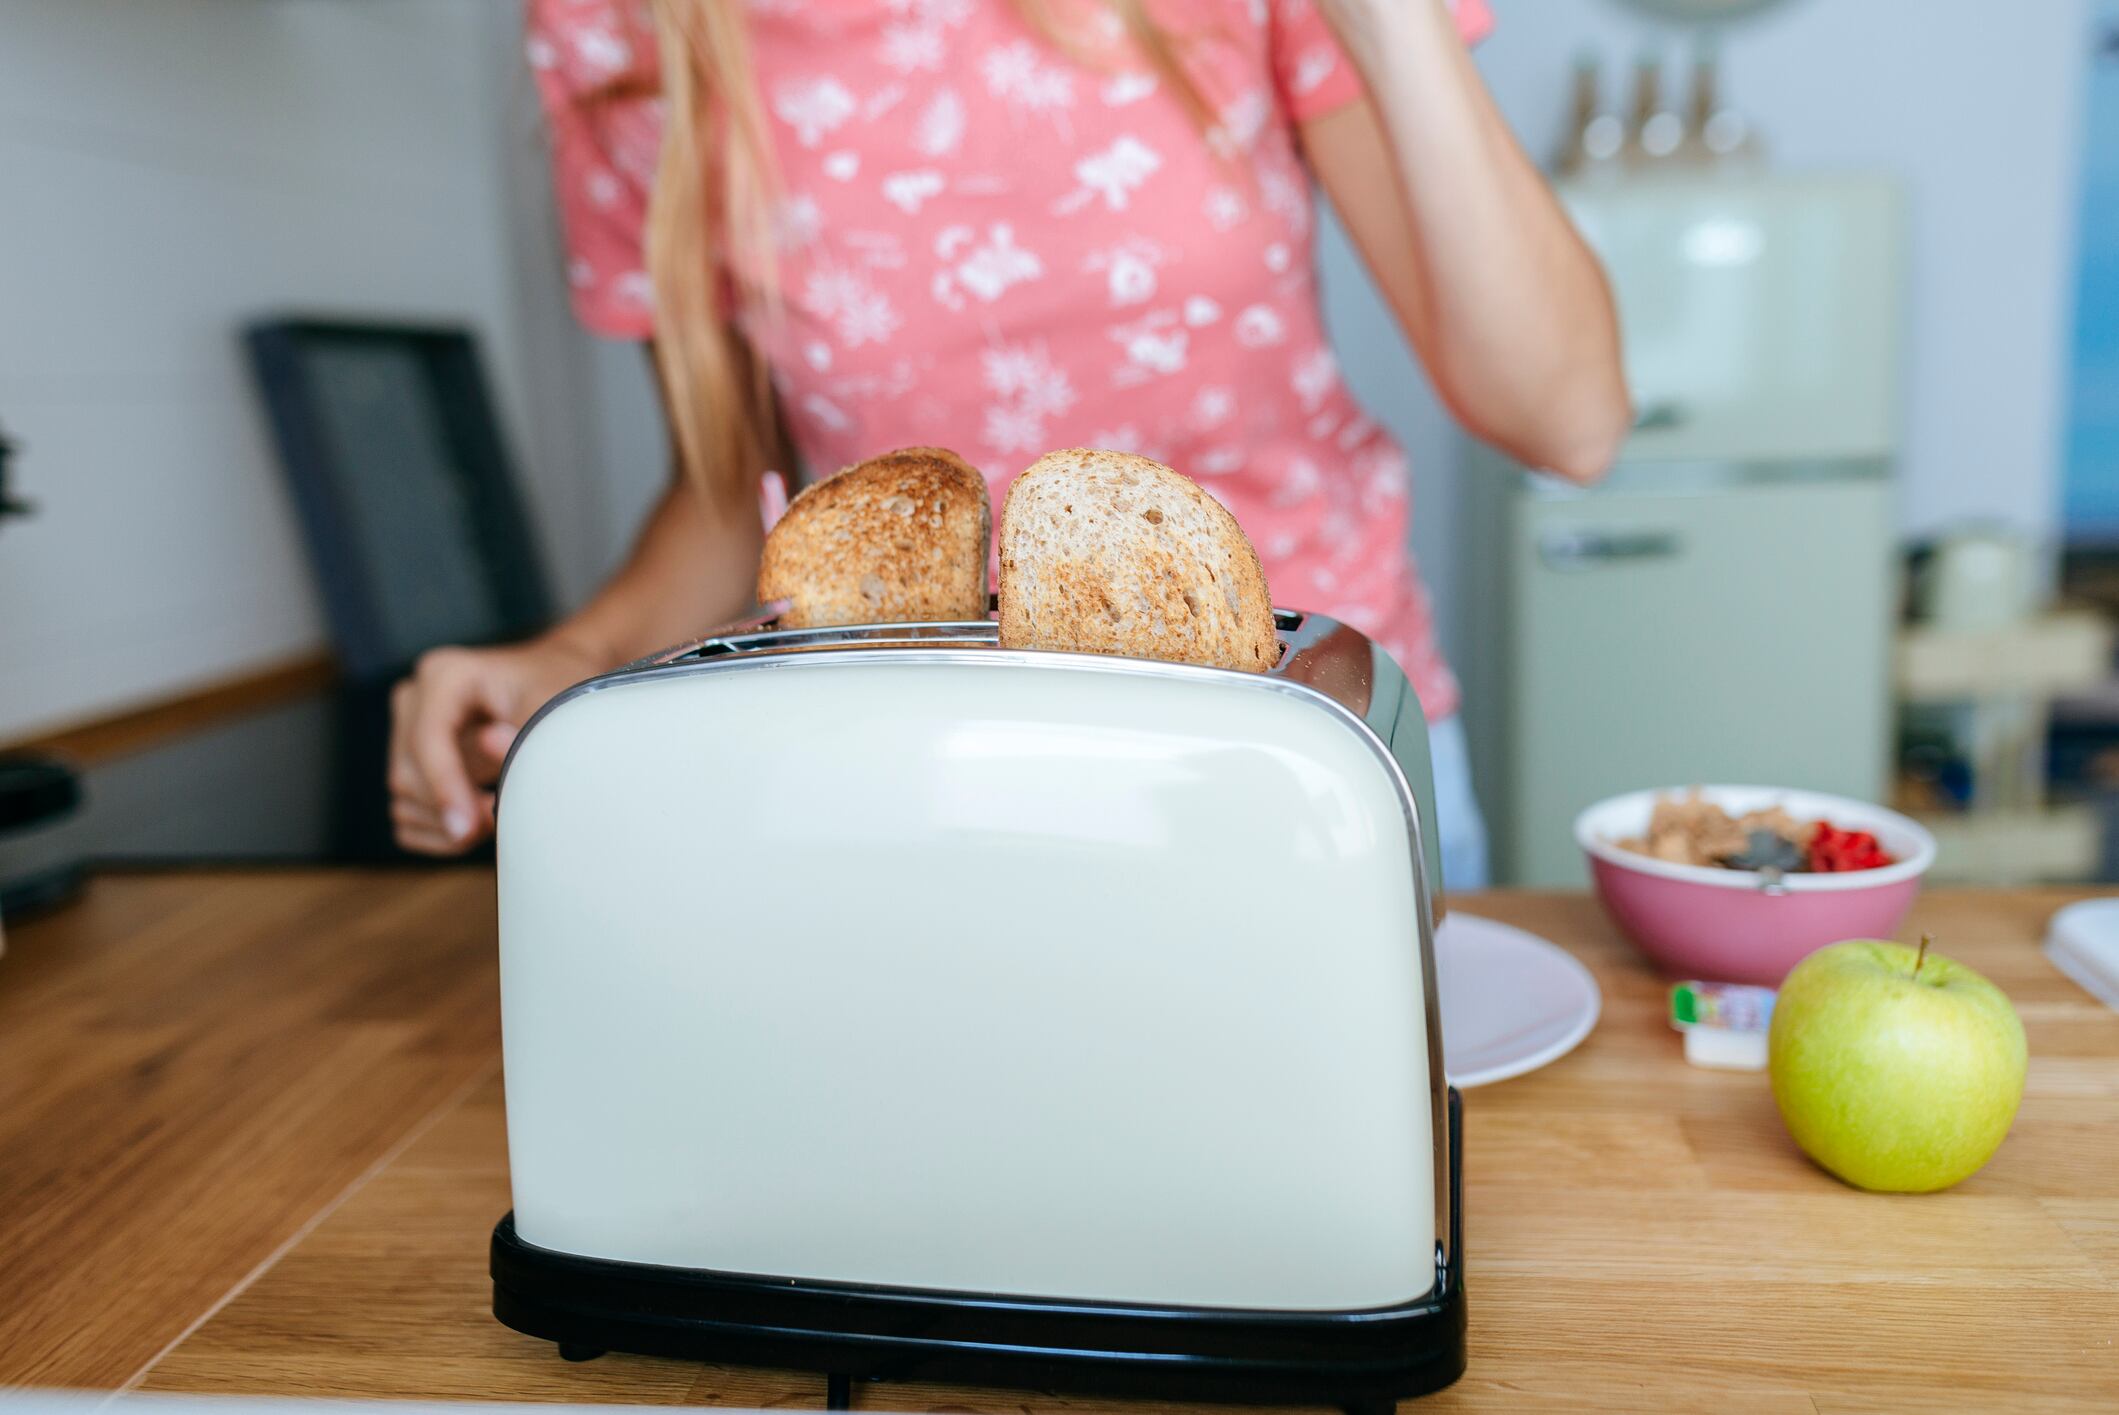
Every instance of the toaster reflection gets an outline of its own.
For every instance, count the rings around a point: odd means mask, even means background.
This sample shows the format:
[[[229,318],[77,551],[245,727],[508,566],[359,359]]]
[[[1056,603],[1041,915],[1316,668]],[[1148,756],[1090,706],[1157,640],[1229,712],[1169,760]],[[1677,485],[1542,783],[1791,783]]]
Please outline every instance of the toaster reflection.
[[[1287,803],[1291,832],[1279,843],[1284,857],[1307,860],[1370,853],[1386,847],[1344,774],[1304,752],[1274,742],[1213,740],[1196,731],[987,719],[945,724],[932,746],[936,762],[964,764],[965,770],[938,769],[919,801],[902,803],[926,816],[928,828],[947,833],[999,834],[1051,844],[1071,841],[1083,849],[1166,847],[1221,837],[1227,823],[1227,800],[1216,795],[1215,783],[1242,781],[1259,794]]]

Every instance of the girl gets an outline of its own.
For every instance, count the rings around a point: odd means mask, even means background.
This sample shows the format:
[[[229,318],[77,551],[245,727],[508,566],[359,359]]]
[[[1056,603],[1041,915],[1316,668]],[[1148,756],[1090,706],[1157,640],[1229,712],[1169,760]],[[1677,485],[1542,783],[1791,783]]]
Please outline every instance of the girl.
[[[769,468],[834,469],[899,445],[947,445],[983,468],[998,508],[1010,478],[1046,449],[1077,445],[1139,451],[1196,478],[1230,507],[1257,545],[1275,598],[1352,623],[1397,656],[1432,720],[1445,880],[1454,889],[1483,883],[1483,835],[1464,760],[1457,691],[1407,548],[1408,473],[1400,450],[1340,382],[1321,324],[1311,261],[1312,180],[1327,193],[1454,417],[1519,460],[1585,482],[1600,474],[1629,424],[1612,306],[1601,272],[1495,110],[1464,47],[1489,27],[1479,0],[1133,0],[530,0],[528,53],[549,118],[577,312],[599,334],[650,342],[681,467],[621,572],[586,608],[531,644],[432,652],[397,691],[391,770],[395,829],[409,849],[456,853],[491,830],[490,780],[518,725],[559,688],[735,616],[749,605],[761,543],[760,481]]]

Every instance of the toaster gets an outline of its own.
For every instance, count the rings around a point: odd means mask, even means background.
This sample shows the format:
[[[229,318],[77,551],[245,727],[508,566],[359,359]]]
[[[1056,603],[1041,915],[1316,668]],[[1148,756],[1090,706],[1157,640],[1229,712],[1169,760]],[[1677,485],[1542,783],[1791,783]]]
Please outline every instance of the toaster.
[[[1277,612],[1281,658],[1263,675],[1106,656],[1002,649],[991,620],[788,631],[763,618],[568,689],[525,725],[502,771],[497,847],[506,1110],[513,1204],[490,1244],[495,1316],[577,1360],[612,1350],[820,1371],[837,1409],[856,1379],[921,1379],[1223,1401],[1329,1403],[1360,1412],[1449,1384],[1465,1366],[1457,1098],[1444,1081],[1433,950],[1438,875],[1425,718],[1396,663],[1358,632],[1316,614]]]

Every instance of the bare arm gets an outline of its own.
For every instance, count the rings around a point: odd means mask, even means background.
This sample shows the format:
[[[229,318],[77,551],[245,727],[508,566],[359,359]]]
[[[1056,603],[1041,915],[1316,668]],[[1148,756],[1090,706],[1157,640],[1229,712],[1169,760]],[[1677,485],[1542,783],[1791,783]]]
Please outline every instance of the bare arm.
[[[1300,133],[1308,160],[1452,414],[1471,432],[1525,462],[1587,483],[1603,473],[1628,429],[1630,412],[1620,364],[1616,313],[1601,269],[1492,102],[1442,0],[1318,0],[1321,8],[1363,70],[1371,97],[1306,122]]]
[[[752,600],[763,533],[759,516],[716,511],[681,471],[673,471],[671,484],[651,514],[626,563],[587,606],[533,641],[499,648],[440,648],[423,655],[415,671],[394,690],[389,775],[394,827],[404,847],[432,854],[461,853],[492,830],[492,784],[515,734],[544,701],[576,681],[699,634],[738,615]]]
[[[550,631],[549,636],[610,667],[689,638],[736,617],[752,605],[763,532],[759,516],[728,516],[717,513],[683,473],[677,471],[646,522],[625,564],[586,606]]]

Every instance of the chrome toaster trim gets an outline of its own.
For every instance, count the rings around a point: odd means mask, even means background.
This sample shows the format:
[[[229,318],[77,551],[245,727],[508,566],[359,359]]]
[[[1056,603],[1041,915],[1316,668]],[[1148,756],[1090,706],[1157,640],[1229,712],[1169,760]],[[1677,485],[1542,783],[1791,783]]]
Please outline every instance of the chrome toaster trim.
[[[1274,610],[1283,652],[1274,667],[1259,673],[1116,656],[1000,648],[994,619],[791,629],[777,627],[777,612],[758,615],[568,687],[533,714],[510,746],[495,787],[495,817],[509,767],[533,730],[547,717],[579,697],[647,680],[732,671],[817,666],[819,661],[1007,665],[1047,670],[1244,683],[1306,699],[1340,719],[1380,758],[1397,790],[1407,826],[1416,898],[1428,907],[1417,909],[1430,1085],[1438,1287],[1452,1271],[1451,1138],[1433,931],[1442,911],[1439,881],[1433,876],[1420,795],[1416,795],[1404,760],[1417,751],[1420,773],[1431,781],[1424,712],[1396,662],[1362,633],[1325,616],[1298,610]]]

